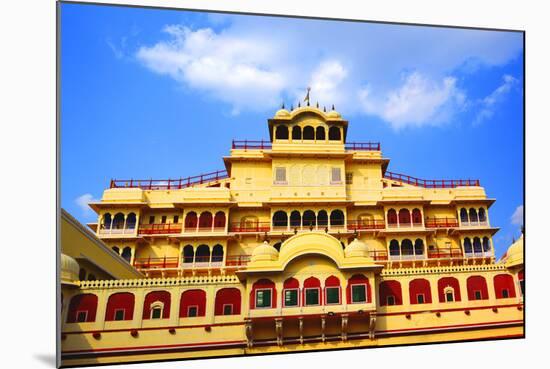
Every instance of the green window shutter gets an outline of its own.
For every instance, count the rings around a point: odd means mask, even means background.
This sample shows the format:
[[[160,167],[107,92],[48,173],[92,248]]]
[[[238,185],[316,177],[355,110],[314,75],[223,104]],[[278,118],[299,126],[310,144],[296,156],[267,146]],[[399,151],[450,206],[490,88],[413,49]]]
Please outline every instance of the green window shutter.
[[[327,287],[326,290],[326,296],[327,304],[336,304],[340,303],[339,294],[339,288],[337,287]]]
[[[285,290],[285,306],[297,306],[298,304],[298,291],[296,290]]]
[[[315,288],[316,289],[306,289],[306,294],[305,292],[306,298],[306,305],[318,305],[319,303],[319,290]]]
[[[256,307],[262,308],[265,307],[271,307],[271,290],[259,290],[261,291],[256,291]]]
[[[352,303],[355,303],[366,302],[366,286],[364,285],[353,285],[352,288]]]

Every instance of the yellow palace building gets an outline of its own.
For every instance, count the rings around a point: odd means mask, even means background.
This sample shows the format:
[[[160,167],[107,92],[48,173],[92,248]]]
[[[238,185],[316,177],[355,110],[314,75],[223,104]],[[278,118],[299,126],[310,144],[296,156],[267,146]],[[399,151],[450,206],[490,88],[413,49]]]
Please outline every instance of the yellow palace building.
[[[424,180],[388,171],[389,160],[383,156],[380,143],[348,143],[348,124],[334,108],[328,112],[315,107],[308,106],[279,110],[268,122],[270,141],[233,141],[229,156],[223,158],[226,170],[188,178],[159,180],[112,180],[100,201],[89,204],[98,214],[97,223],[89,224],[87,239],[95,240],[62,260],[62,365],[155,360],[377,346],[523,336],[523,237],[510,247],[503,259],[496,261],[492,239],[498,229],[491,225],[488,210],[495,200],[487,197],[478,180]],[[83,257],[92,248],[103,248],[102,261],[92,263]],[[66,244],[80,245],[76,236],[61,244],[65,254]],[[86,267],[100,269],[104,264],[111,272],[94,271],[92,278]]]

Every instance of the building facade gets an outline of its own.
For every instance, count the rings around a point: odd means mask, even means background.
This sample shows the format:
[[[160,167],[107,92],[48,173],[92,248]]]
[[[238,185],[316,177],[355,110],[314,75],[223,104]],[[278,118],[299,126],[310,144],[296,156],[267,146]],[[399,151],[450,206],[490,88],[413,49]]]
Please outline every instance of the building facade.
[[[62,357],[65,365],[250,354],[523,336],[523,246],[512,246],[503,260],[495,261],[492,237],[499,230],[490,224],[489,209],[495,200],[487,197],[478,180],[424,180],[388,171],[389,159],[383,157],[380,143],[347,142],[348,124],[334,109],[328,112],[308,106],[279,111],[268,122],[270,141],[233,141],[230,155],[223,158],[226,170],[175,180],[113,180],[100,201],[89,205],[98,213],[98,222],[89,225],[112,251],[146,277],[137,279],[81,280],[67,292],[62,312]]]

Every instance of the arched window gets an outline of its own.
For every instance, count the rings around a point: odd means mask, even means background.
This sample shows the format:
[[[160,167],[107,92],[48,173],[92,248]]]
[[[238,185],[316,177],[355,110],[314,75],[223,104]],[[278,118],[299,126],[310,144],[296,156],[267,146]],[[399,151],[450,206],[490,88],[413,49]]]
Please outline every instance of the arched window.
[[[460,218],[462,223],[468,223],[469,221],[468,217],[468,213],[466,209],[465,208],[461,208],[460,213]]]
[[[192,245],[186,245],[183,249],[183,262],[186,263],[193,263],[194,257],[194,249]]]
[[[470,208],[469,211],[469,221],[472,223],[477,223],[478,221],[478,216],[477,212],[475,208]]]
[[[474,253],[481,253],[482,251],[482,246],[481,241],[479,237],[474,237],[473,241],[473,245]]]
[[[214,228],[225,228],[226,218],[225,213],[222,211],[220,211],[216,213],[214,219]]]
[[[466,237],[464,240],[463,244],[464,246],[464,250],[465,254],[472,254],[473,250],[470,238]]]
[[[416,239],[414,245],[414,254],[417,255],[423,255],[424,253],[424,247],[423,240],[421,239]]]
[[[483,246],[483,252],[489,252],[491,250],[489,238],[487,237],[483,237],[482,248]]]
[[[98,303],[98,297],[93,294],[80,294],[72,297],[69,304],[68,314],[67,319],[67,323],[73,323],[94,322],[96,318],[97,307]]]
[[[319,226],[327,226],[328,224],[328,215],[326,211],[324,210],[320,210],[317,215],[317,222]]]
[[[130,247],[124,247],[124,248],[121,254],[122,258],[128,262],[129,263],[130,263],[132,255],[132,252]]]
[[[273,218],[273,226],[276,227],[287,227],[288,225],[288,218],[286,212],[282,211],[278,211],[274,213]]]
[[[199,228],[207,229],[211,229],[212,227],[213,220],[212,213],[211,213],[208,211],[204,212],[202,212],[199,217]]]
[[[299,283],[297,279],[291,277],[285,280],[283,284],[282,303],[282,307],[295,307],[300,306],[299,287]]]
[[[291,212],[290,217],[290,226],[293,227],[300,227],[301,225],[301,216],[299,211],[295,210]]]
[[[333,126],[329,128],[329,140],[336,141],[340,141],[341,139],[341,135],[339,127]]]
[[[305,126],[303,129],[303,140],[314,140],[315,133],[314,132],[314,128],[310,126]]]
[[[404,239],[401,244],[401,254],[404,256],[411,256],[414,254],[414,250],[412,241],[409,239]]]
[[[398,256],[401,254],[400,250],[399,243],[397,240],[393,239],[390,243],[389,250],[390,256]]]
[[[302,300],[304,302],[304,306],[312,306],[321,305],[321,301],[323,301],[321,291],[321,287],[319,279],[314,277],[310,277],[304,280]]]
[[[278,139],[284,139],[284,140],[288,139],[289,135],[288,127],[284,125],[280,125],[276,127],[276,131],[275,138]]]
[[[301,127],[296,125],[292,129],[292,139],[295,140],[301,140],[302,138],[302,134]]]
[[[329,276],[325,281],[325,287],[324,294],[325,298],[324,303],[327,305],[341,304],[341,291],[340,280],[335,276]]]
[[[481,222],[485,222],[487,220],[486,217],[486,213],[484,208],[480,208],[478,209],[478,213],[479,221]]]
[[[411,218],[410,213],[408,209],[403,209],[399,210],[399,224],[401,227],[404,226],[410,226],[411,224]]]
[[[84,268],[80,268],[79,273],[79,280],[81,281],[85,281],[86,279],[86,274],[87,274],[85,269]]]
[[[194,211],[187,213],[185,219],[185,228],[188,229],[192,230],[196,229],[198,221],[196,212],[192,212]]]
[[[195,260],[196,263],[209,263],[210,259],[210,249],[208,245],[203,244],[199,246],[198,247],[196,251]]]
[[[206,293],[204,290],[196,289],[192,289],[183,292],[180,299],[180,307],[179,314],[180,318],[205,316],[206,308]]]
[[[115,293],[109,296],[106,308],[106,312],[105,321],[133,320],[133,316],[135,299],[133,293],[124,292],[119,293]]]
[[[345,221],[344,217],[344,213],[340,210],[336,209],[338,210],[335,210],[331,211],[330,218],[330,222],[331,226],[343,226]]]
[[[371,303],[371,292],[370,285],[368,279],[365,275],[361,274],[354,274],[348,281],[346,289],[346,299],[348,304],[361,303]]]
[[[468,300],[484,300],[488,299],[488,291],[486,281],[484,277],[480,276],[472,276],[467,279],[467,284]]]
[[[508,274],[499,274],[495,276],[493,281],[494,285],[495,295],[497,299],[506,298],[515,298],[516,296],[513,277]]]
[[[417,304],[432,303],[432,299],[431,295],[430,284],[428,280],[419,278],[421,279],[415,279],[409,282],[409,296],[411,304]]]
[[[215,263],[219,263],[223,261],[224,253],[223,246],[219,244],[217,244],[213,247],[212,252],[212,262]]]
[[[112,249],[114,252],[120,255],[120,250],[118,246],[113,246]]]
[[[318,126],[316,129],[316,140],[322,140],[324,141],[326,136],[325,133],[325,128],[321,126]]]
[[[136,214],[132,212],[128,214],[126,222],[126,228],[129,229],[135,229],[136,223]]]
[[[438,297],[440,303],[447,302],[457,302],[461,301],[461,298],[459,282],[456,278],[452,277],[443,277],[438,280]]]
[[[389,209],[387,215],[388,226],[389,225],[397,225],[397,214],[395,209]]]
[[[170,310],[171,296],[169,292],[165,291],[154,291],[148,293],[145,297],[144,302],[143,313],[142,317],[144,320],[149,319],[168,319],[170,316]]]
[[[421,225],[422,223],[422,215],[420,210],[416,208],[412,210],[412,221],[414,225]]]
[[[106,229],[110,229],[111,225],[112,217],[110,213],[105,213],[103,216],[103,228]]]
[[[254,283],[251,290],[250,297],[250,309],[272,308],[276,308],[276,294],[275,283],[268,279],[262,278]]]
[[[124,225],[124,214],[119,212],[119,213],[116,214],[113,219],[112,226],[113,229],[123,229]]]
[[[307,227],[316,225],[316,217],[315,213],[311,210],[306,210],[303,215],[303,225]]]
[[[216,292],[215,301],[215,315],[240,315],[241,311],[241,293],[239,289],[235,288],[222,288]]]
[[[402,305],[402,291],[401,287],[400,282],[393,280],[386,281],[382,281],[379,286],[379,300],[381,306]]]

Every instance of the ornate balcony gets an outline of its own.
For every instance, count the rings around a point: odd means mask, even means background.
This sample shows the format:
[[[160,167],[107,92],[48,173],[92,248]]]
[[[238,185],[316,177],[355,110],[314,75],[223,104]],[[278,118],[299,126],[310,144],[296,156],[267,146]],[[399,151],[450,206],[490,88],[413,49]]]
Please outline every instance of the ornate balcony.
[[[456,218],[448,217],[427,217],[425,220],[425,227],[428,228],[455,228],[459,226],[458,220]]]
[[[174,234],[181,233],[182,229],[182,224],[176,223],[161,223],[157,224],[141,224],[138,229],[138,234],[143,235],[153,235],[170,234]]]
[[[385,223],[384,219],[370,219],[368,220],[348,220],[347,223],[347,229],[352,231],[359,230],[369,230],[384,229],[385,227]]]

